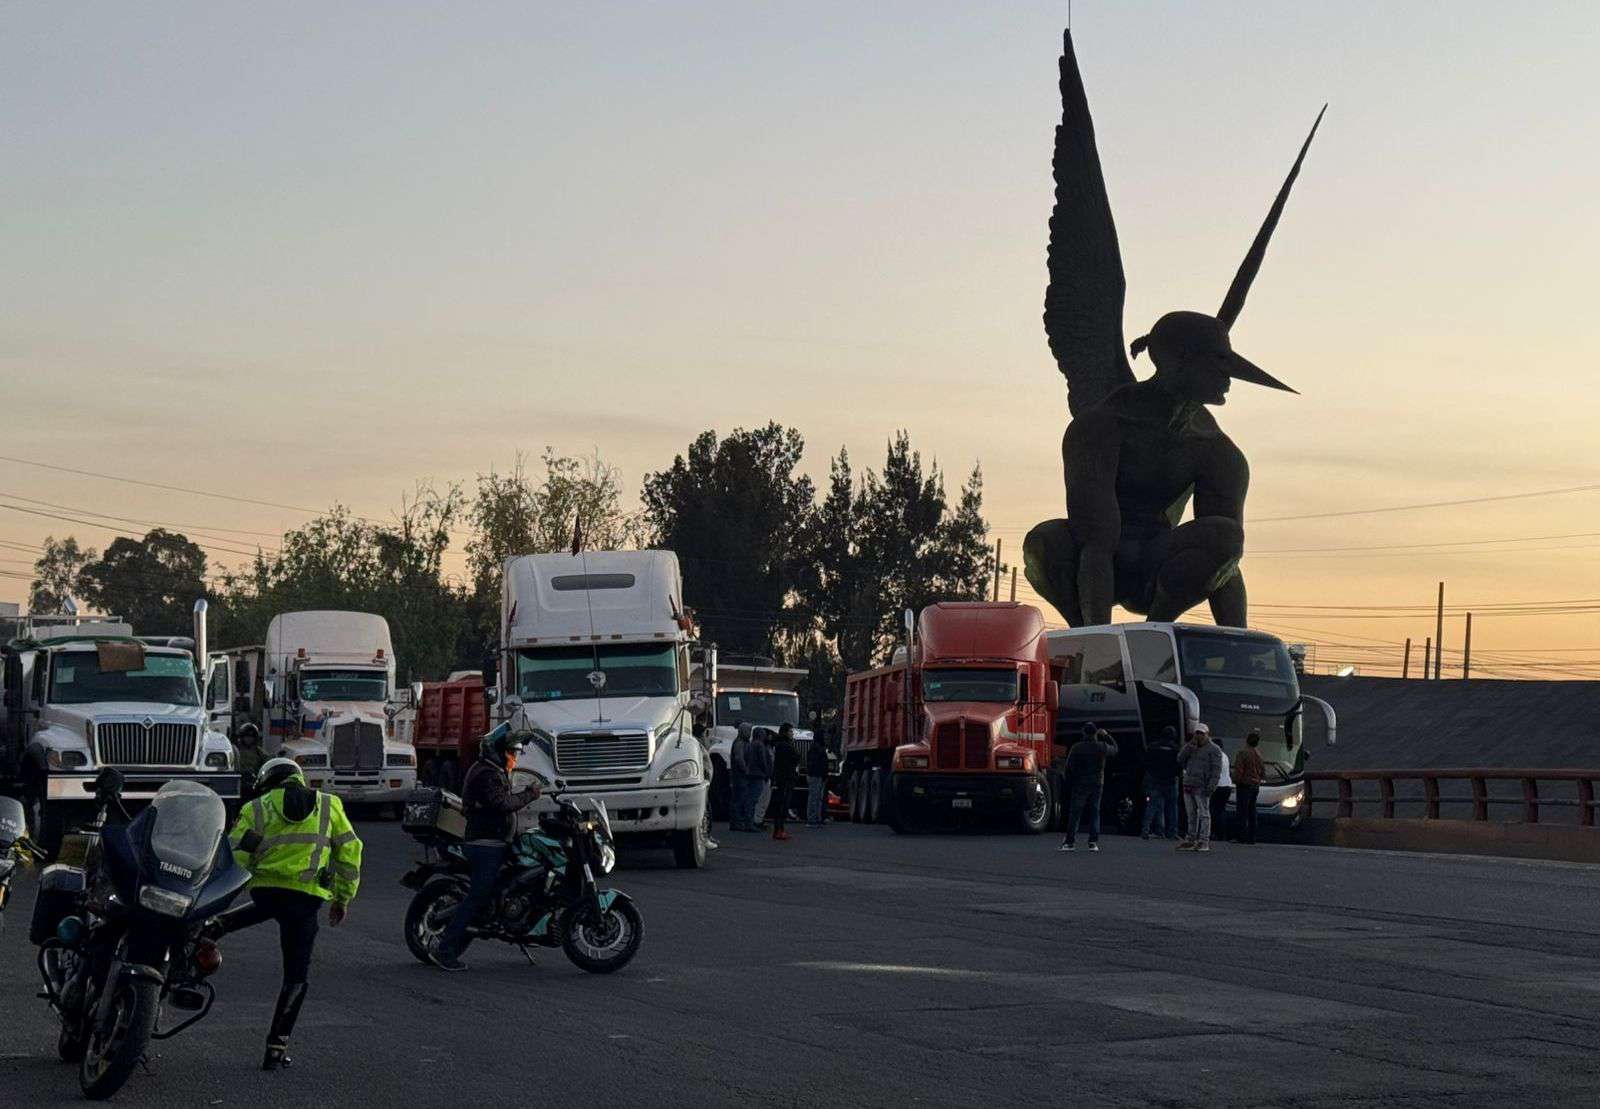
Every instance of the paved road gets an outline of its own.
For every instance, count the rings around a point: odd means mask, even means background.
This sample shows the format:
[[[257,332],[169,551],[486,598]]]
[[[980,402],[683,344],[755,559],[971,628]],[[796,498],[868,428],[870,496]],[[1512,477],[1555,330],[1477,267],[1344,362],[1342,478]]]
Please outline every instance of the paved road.
[[[882,829],[835,826],[780,845],[760,836],[728,835],[705,872],[676,872],[662,853],[626,855],[616,881],[639,899],[647,930],[641,958],[620,976],[588,977],[551,951],[530,968],[513,948],[473,949],[471,973],[450,976],[416,964],[401,943],[398,923],[408,895],[396,882],[414,851],[393,823],[364,824],[369,856],[366,884],[347,928],[324,931],[292,1072],[266,1076],[254,1069],[276,984],[276,943],[268,930],[227,940],[219,1007],[205,1023],[166,1044],[118,1098],[123,1105],[516,1105],[717,1106],[1061,1104],[1088,1105],[1352,1105],[1600,1104],[1600,869],[1568,864],[1361,852],[1295,846],[1219,847],[1211,856],[1176,855],[1167,844],[1111,837],[1100,856],[1055,854],[1053,841],[1004,835],[898,838]],[[0,1103],[44,1105],[76,1101],[75,1073],[53,1060],[54,1027],[35,991],[24,926],[32,890],[24,888],[0,950]]]

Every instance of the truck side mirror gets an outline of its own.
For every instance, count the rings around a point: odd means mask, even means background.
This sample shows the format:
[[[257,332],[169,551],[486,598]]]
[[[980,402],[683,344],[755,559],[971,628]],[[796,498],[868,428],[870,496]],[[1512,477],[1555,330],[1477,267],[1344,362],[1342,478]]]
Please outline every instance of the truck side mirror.
[[[498,681],[498,659],[493,655],[488,655],[483,660],[481,666],[482,681],[486,691],[497,688]]]
[[[411,703],[413,708],[420,709],[423,696],[423,683],[419,681],[411,683],[410,689],[411,695]]]

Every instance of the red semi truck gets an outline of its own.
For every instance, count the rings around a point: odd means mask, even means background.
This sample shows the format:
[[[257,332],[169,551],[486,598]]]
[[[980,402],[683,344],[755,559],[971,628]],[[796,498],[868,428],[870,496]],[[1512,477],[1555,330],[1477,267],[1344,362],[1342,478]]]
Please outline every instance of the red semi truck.
[[[1057,806],[1055,729],[1059,697],[1051,666],[1043,619],[1036,607],[1016,603],[944,602],[926,607],[912,629],[908,610],[908,642],[889,666],[848,676],[843,716],[844,766],[852,819],[865,822],[886,821],[902,833],[968,812],[1010,817],[1025,831],[1039,834],[1052,826]]]

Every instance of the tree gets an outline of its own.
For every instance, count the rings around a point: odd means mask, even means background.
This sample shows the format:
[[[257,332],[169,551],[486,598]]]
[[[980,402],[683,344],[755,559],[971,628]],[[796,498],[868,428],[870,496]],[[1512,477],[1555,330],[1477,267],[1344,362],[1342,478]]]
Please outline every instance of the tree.
[[[643,489],[644,518],[654,544],[677,552],[684,575],[685,604],[694,610],[705,636],[725,650],[738,653],[772,653],[789,629],[810,624],[807,615],[789,608],[804,559],[797,546],[814,513],[814,486],[808,477],[794,473],[805,446],[800,432],[771,423],[755,430],[736,429],[722,440],[713,429],[700,434],[670,468],[647,475]]]
[[[33,613],[53,613],[62,611],[66,599],[81,593],[81,575],[84,567],[95,561],[97,555],[93,549],[80,548],[75,537],[69,536],[60,541],[48,536],[44,541],[44,552],[34,564],[34,579],[31,584],[28,599],[28,610]]]
[[[270,619],[279,613],[307,609],[329,609],[371,612],[384,616],[389,623],[401,676],[443,677],[461,661],[467,613],[465,590],[445,578],[441,563],[463,506],[463,496],[456,486],[441,493],[423,485],[404,501],[394,523],[383,525],[355,517],[341,505],[302,527],[285,533],[280,551],[271,557],[259,553],[250,569],[225,577],[217,623],[217,644],[228,646],[262,642]]]
[[[138,635],[184,635],[191,629],[193,602],[207,595],[206,579],[207,557],[203,549],[179,533],[155,527],[141,539],[118,537],[107,547],[103,556],[83,569],[80,580],[86,598],[102,612],[120,615],[130,622]]]
[[[480,473],[475,497],[467,513],[473,531],[466,548],[475,608],[474,620],[479,636],[490,640],[497,634],[503,565],[513,555],[570,550],[576,525],[581,519],[584,548],[594,550],[618,549],[633,543],[638,536],[639,519],[621,509],[618,471],[602,462],[598,453],[584,458],[557,456],[548,446],[543,454],[544,480],[535,486],[519,454],[510,474]]]

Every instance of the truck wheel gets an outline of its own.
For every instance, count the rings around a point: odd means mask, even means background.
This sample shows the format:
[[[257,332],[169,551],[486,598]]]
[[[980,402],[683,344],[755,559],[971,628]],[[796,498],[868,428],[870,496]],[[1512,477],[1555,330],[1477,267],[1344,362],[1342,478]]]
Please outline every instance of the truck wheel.
[[[47,856],[53,859],[59,850],[64,835],[69,829],[69,820],[75,807],[65,802],[49,803],[46,798],[46,791],[42,776],[25,791],[24,802],[30,838],[46,852]]]
[[[720,758],[712,757],[713,775],[708,801],[713,819],[719,822],[728,821],[731,811],[731,785],[729,776],[725,766]]]
[[[1038,835],[1051,828],[1054,812],[1054,800],[1048,777],[1041,775],[1033,775],[1025,788],[1025,797],[1023,807],[1020,813],[1020,829],[1023,833]]]
[[[873,767],[867,773],[866,804],[865,823],[879,823],[883,815],[883,800],[884,774],[881,768]]]
[[[862,802],[864,791],[862,784],[862,771],[858,768],[847,776],[847,780],[849,816],[851,823],[861,823],[864,819],[862,813]]]
[[[694,828],[677,831],[672,834],[671,841],[676,866],[680,869],[699,869],[705,865],[707,854],[708,826],[707,817],[703,816]]]

